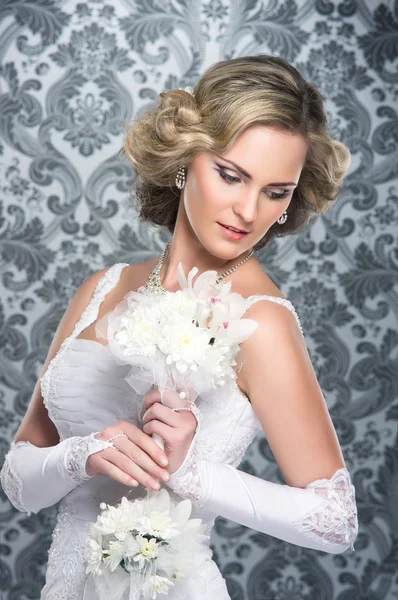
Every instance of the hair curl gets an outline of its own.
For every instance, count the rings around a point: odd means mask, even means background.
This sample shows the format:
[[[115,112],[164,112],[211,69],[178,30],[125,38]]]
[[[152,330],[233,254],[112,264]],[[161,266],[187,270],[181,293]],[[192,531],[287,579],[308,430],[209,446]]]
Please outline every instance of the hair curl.
[[[272,238],[297,233],[317,214],[325,212],[332,204],[340,191],[341,183],[350,163],[350,152],[345,145],[329,136],[323,97],[314,84],[307,82],[293,66],[280,57],[268,55],[240,57],[216,63],[201,76],[193,90],[193,95],[186,91],[177,89],[160,93],[158,105],[136,120],[127,123],[125,143],[120,155],[129,159],[135,171],[135,195],[139,208],[139,219],[166,227],[173,234],[177,216],[180,191],[175,185],[175,178],[179,165],[188,165],[197,154],[204,151],[225,153],[232,147],[237,137],[250,125],[261,124],[304,135],[308,145],[306,161],[288,208],[288,220],[281,226],[276,221],[254,247],[255,251],[266,245]]]

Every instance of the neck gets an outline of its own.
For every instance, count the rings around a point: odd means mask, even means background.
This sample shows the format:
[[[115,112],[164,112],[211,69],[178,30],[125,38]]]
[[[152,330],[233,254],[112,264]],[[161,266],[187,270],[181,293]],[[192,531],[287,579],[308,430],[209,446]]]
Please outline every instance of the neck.
[[[163,288],[173,292],[178,290],[180,287],[177,276],[177,268],[180,261],[186,275],[194,267],[198,267],[198,274],[208,270],[215,270],[219,275],[235,265],[245,258],[253,248],[249,249],[232,258],[219,258],[208,252],[196,236],[191,226],[185,210],[184,195],[185,189],[181,194],[178,212],[174,230],[160,273],[160,279]]]
[[[198,267],[198,274],[208,270],[215,270],[220,275],[246,258],[251,252],[251,248],[232,259],[226,259],[218,258],[206,251],[204,247],[199,242],[195,245],[190,242],[183,243],[173,235],[166,253],[160,273],[161,285],[166,289],[173,292],[181,288],[180,287],[177,276],[177,268],[180,261],[183,266],[186,275],[194,267]]]

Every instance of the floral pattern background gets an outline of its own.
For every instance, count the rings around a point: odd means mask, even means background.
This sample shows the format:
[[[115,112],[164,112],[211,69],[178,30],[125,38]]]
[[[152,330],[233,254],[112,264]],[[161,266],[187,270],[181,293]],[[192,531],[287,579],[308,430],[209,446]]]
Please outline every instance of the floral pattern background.
[[[359,532],[354,553],[331,555],[291,545],[218,517],[212,539],[214,556],[228,584],[232,600],[392,600],[398,598],[398,454],[397,449],[398,283],[398,1],[361,0],[88,0],[84,3],[56,0],[1,0],[0,11],[0,465],[24,414],[55,330],[75,289],[94,271],[117,262],[139,263],[161,252],[169,236],[166,231],[140,223],[128,195],[134,173],[118,156],[126,121],[151,107],[160,91],[193,84],[206,67],[219,60],[245,54],[271,53],[284,56],[316,84],[327,99],[331,133],[350,147],[353,161],[337,204],[297,237],[276,240],[258,254],[265,270],[295,306],[301,318],[310,355],[331,414],[356,491],[359,514]],[[15,510],[1,490],[0,503],[0,594],[2,599],[39,599],[56,511],[56,506],[29,517]],[[239,468],[269,480],[285,483],[264,436],[258,436]]]

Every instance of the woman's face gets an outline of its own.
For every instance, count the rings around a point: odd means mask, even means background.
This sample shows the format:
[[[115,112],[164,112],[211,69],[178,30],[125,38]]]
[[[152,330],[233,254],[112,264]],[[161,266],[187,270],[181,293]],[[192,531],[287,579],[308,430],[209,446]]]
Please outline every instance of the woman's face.
[[[182,197],[182,208],[187,220],[187,224],[203,246],[214,255],[227,260],[238,256],[256,244],[288,207],[306,159],[307,145],[305,138],[301,135],[261,125],[249,126],[239,137],[231,149],[222,155],[211,152],[203,152],[196,156],[189,165]],[[221,225],[228,225],[247,232],[241,239],[231,239]]]

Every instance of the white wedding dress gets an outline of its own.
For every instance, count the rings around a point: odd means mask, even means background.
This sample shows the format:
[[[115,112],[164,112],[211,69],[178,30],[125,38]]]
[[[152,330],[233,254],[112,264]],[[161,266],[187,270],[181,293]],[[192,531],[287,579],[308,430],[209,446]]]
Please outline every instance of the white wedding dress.
[[[96,320],[101,302],[118,282],[121,271],[127,264],[119,263],[110,268],[104,276],[104,282],[92,299],[70,337],[66,339],[41,380],[43,398],[50,417],[57,427],[61,439],[72,436],[84,436],[125,419],[140,426],[139,416],[143,407],[143,401],[124,380],[128,367],[116,364],[107,347],[98,342],[78,337],[80,333]],[[41,600],[96,600],[95,591],[87,589],[83,554],[90,524],[97,519],[100,502],[115,503],[125,494],[130,499],[144,496],[146,492],[142,486],[131,488],[119,484],[104,475],[99,475],[78,486],[61,501],[47,568],[46,583],[42,591]],[[204,455],[209,455],[215,460],[237,466],[242,460],[246,450],[262,427],[249,402],[234,381],[232,384],[216,390],[204,398],[196,398],[202,414],[202,425],[198,442]],[[197,565],[198,579],[191,578],[187,600],[229,599],[225,581],[213,559],[210,547],[203,557],[203,566]],[[201,513],[202,522],[207,522],[207,533],[210,533],[216,515],[208,513],[206,521]],[[253,296],[247,300],[247,309],[254,301],[265,296]],[[283,299],[270,297],[292,309],[291,303]],[[195,509],[190,516],[195,517]]]
[[[124,419],[142,428],[141,417],[144,399],[124,380],[130,366],[117,364],[108,347],[99,342],[78,337],[86,328],[97,320],[100,305],[108,293],[117,285],[122,270],[127,264],[119,263],[110,267],[98,284],[91,300],[71,334],[63,343],[41,378],[42,394],[49,416],[56,426],[61,441],[76,436],[87,436]],[[101,474],[79,484],[61,500],[47,567],[46,582],[41,594],[41,600],[99,600],[90,575],[86,575],[84,556],[90,526],[100,513],[99,503],[116,504],[124,495],[131,499],[146,496],[146,490],[142,485],[135,488],[122,485]],[[215,465],[236,467],[242,460],[246,450],[262,426],[246,396],[241,391],[234,380],[226,385],[196,399],[201,415],[201,426],[196,435],[195,453]],[[230,600],[226,584],[213,558],[209,545],[204,545],[201,560],[195,566],[195,573],[184,585],[182,595],[171,589],[168,598],[178,600]],[[317,516],[317,523],[323,523],[314,537],[313,548],[335,548],[337,540],[340,544],[353,540],[354,512],[353,486],[349,485],[341,469],[332,482],[342,490],[340,505],[336,493],[334,505],[342,516],[346,506],[350,506],[351,538],[347,533],[347,519],[340,521],[344,525],[335,534],[339,521],[330,511]],[[303,497],[302,514],[306,503],[327,502],[317,494],[304,490],[263,481],[244,474],[250,487],[250,480],[271,486],[278,494],[283,492],[279,506],[283,506],[285,492],[297,493],[297,498],[289,495],[287,507],[279,510],[292,515]],[[196,509],[193,504],[192,518],[198,516],[206,525],[206,532],[209,536],[215,519],[221,512],[210,512],[207,505]],[[244,313],[256,300],[265,299],[280,303],[293,312],[300,326],[296,311],[288,300],[271,296],[255,295],[246,299]],[[11,465],[3,477],[8,484],[8,495],[17,499],[18,477]],[[267,515],[261,515],[261,510],[267,511],[266,502],[260,502],[253,517],[265,520]],[[247,500],[246,512],[250,512],[253,504],[249,493],[246,500],[240,491],[242,507]],[[306,545],[306,534],[301,534],[294,542]],[[169,494],[179,501],[182,496],[170,489]],[[277,523],[283,540],[284,524]],[[265,498],[264,492],[258,489],[257,496]],[[314,529],[314,520],[306,527]],[[272,532],[272,517],[270,535],[280,535]],[[249,524],[258,525],[253,519]]]

